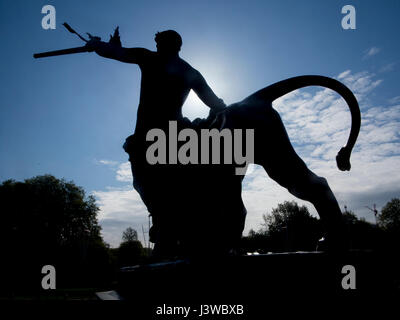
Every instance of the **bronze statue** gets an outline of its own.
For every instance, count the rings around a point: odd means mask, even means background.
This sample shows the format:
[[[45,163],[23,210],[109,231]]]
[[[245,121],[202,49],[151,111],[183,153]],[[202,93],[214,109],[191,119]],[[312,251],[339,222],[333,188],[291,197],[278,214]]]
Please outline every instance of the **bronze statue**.
[[[94,51],[101,56],[123,62],[137,64],[142,72],[140,99],[135,134],[127,138],[124,148],[132,165],[133,183],[153,218],[151,239],[155,244],[155,254],[161,256],[227,254],[238,244],[244,227],[246,212],[241,196],[242,176],[235,175],[232,165],[150,165],[146,159],[146,151],[149,145],[146,135],[151,128],[167,129],[169,121],[176,121],[179,129],[188,128],[199,130],[203,128],[232,129],[255,129],[255,163],[263,166],[269,176],[295,196],[311,202],[315,207],[325,227],[326,233],[324,249],[329,250],[343,249],[344,244],[342,231],[341,210],[326,180],[310,171],[293,149],[279,114],[271,105],[274,100],[294,90],[313,85],[324,86],[336,91],[345,99],[350,109],[352,120],[351,134],[346,145],[340,150],[336,159],[339,170],[350,170],[350,155],[360,130],[360,110],[356,99],[348,88],[336,80],[321,76],[300,76],[279,82],[260,90],[241,101],[226,107],[222,99],[217,97],[200,73],[178,56],[183,41],[177,31],[169,30],[155,34],[157,50],[153,51],[143,48],[122,48],[117,27],[108,44],[90,35],[90,40],[83,39],[88,43],[83,47],[75,48],[75,52]],[[211,109],[208,119],[197,119],[192,122],[182,116],[182,107],[191,89]],[[59,51],[36,55],[36,57],[65,54]],[[77,33],[67,25],[69,32]]]

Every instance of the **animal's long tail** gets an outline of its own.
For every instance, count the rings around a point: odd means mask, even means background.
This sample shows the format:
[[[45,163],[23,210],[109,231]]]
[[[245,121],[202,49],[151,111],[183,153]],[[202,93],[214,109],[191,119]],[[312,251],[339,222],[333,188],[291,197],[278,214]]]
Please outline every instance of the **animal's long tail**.
[[[320,86],[329,88],[335,91],[341,95],[347,103],[351,113],[352,122],[351,123],[351,131],[346,146],[341,149],[336,157],[338,168],[343,171],[351,169],[350,160],[350,155],[359,134],[361,122],[361,116],[359,106],[356,98],[350,89],[340,82],[334,79],[327,77],[315,75],[306,75],[290,78],[273,84],[258,91],[246,98],[243,102],[250,103],[253,101],[265,101],[272,102],[278,98],[294,90],[309,86]]]

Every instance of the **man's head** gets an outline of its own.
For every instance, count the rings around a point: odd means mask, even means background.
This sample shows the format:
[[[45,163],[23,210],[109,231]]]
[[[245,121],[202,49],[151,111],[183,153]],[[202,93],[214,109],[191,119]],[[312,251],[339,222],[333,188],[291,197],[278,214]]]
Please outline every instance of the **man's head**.
[[[155,36],[155,40],[157,44],[157,51],[161,53],[173,54],[177,54],[180,50],[182,44],[182,40],[181,36],[175,31],[173,30],[165,30],[167,31],[157,32]]]

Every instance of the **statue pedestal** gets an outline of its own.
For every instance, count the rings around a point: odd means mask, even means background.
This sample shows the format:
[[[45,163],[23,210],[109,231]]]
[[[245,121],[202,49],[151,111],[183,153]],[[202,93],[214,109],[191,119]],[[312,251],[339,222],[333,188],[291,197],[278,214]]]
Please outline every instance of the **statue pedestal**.
[[[263,301],[269,296],[279,297],[300,296],[306,294],[310,297],[324,294],[349,296],[353,295],[392,292],[399,292],[399,266],[391,255],[364,251],[353,251],[341,254],[331,254],[320,252],[308,252],[280,253],[230,257],[218,260],[205,258],[198,261],[183,260],[130,267],[121,269],[119,275],[117,292],[125,300],[138,300],[148,299],[155,303],[170,303],[174,302],[191,303],[240,303]]]

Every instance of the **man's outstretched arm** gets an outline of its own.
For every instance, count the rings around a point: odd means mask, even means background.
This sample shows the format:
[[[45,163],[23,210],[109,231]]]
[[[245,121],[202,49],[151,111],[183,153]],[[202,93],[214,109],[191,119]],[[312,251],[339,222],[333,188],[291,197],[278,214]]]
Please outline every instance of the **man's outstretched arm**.
[[[137,64],[143,61],[148,55],[153,52],[149,50],[144,48],[125,48],[121,46],[116,45],[101,41],[97,41],[88,44],[97,54],[103,57],[112,59],[127,63]]]
[[[217,112],[222,110],[226,108],[226,106],[223,100],[217,97],[215,93],[213,91],[209,86],[202,75],[197,71],[195,71],[195,76],[192,84],[192,88],[198,96],[207,106],[211,108],[212,111]]]

